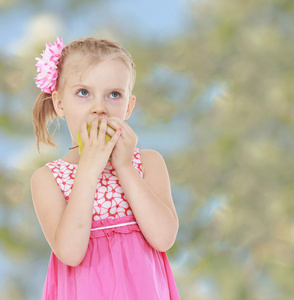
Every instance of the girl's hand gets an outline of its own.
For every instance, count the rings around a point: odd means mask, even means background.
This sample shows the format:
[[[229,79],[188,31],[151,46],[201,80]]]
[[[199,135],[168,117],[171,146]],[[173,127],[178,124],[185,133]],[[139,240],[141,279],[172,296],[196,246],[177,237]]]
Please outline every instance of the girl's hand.
[[[111,163],[115,169],[123,167],[132,165],[132,161],[136,145],[138,140],[137,136],[132,129],[127,123],[120,119],[115,117],[113,117],[108,119],[108,125],[112,127],[116,132],[120,127],[122,130],[120,137],[114,147],[111,157]]]
[[[105,167],[113,150],[121,135],[121,130],[118,126],[116,132],[108,129],[107,124],[107,116],[102,117],[100,125],[99,124],[99,119],[97,118],[92,121],[91,127],[90,134],[88,134],[87,127],[87,123],[83,122],[80,130],[81,138],[83,144],[83,148],[80,159],[80,162],[87,163],[92,168],[97,170],[102,171]],[[106,131],[108,135],[111,131],[111,137],[110,142],[106,143],[105,139]],[[98,131],[98,126],[100,127]]]

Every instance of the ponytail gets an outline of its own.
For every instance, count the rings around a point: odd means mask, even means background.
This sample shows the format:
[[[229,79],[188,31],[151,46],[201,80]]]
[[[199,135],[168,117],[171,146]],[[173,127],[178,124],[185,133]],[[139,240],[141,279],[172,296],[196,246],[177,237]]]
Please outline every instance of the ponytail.
[[[39,144],[42,143],[57,148],[57,147],[53,139],[48,130],[49,125],[54,121],[55,117],[58,123],[58,116],[54,108],[52,99],[52,95],[47,93],[41,92],[36,101],[33,110],[33,125],[36,138],[37,148],[40,153]]]

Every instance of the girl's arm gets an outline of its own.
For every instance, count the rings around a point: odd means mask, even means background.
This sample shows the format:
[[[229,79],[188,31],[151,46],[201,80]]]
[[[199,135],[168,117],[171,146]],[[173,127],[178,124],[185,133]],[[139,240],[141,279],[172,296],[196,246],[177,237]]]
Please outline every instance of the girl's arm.
[[[44,234],[52,250],[59,259],[64,263],[68,265],[75,266],[81,262],[86,252],[91,228],[91,218],[95,193],[94,182],[84,181],[88,174],[79,167],[77,172],[73,188],[68,204],[67,205],[65,199],[52,174],[49,168],[45,166],[36,171],[32,176],[31,183],[32,196],[35,209]]]
[[[177,233],[179,224],[171,193],[170,182],[168,172],[164,161],[162,157],[158,152],[151,150],[141,150],[140,152],[143,169],[143,179],[132,164],[121,165],[116,171],[123,190],[135,216],[139,226],[144,236],[151,246],[157,250],[163,252],[169,249],[174,243]]]
[[[108,160],[110,154],[119,138],[121,132],[118,129],[110,141],[106,145],[105,141],[106,121],[102,120],[98,136],[97,134],[98,120],[92,122],[90,137],[87,132],[87,124],[85,123],[81,132],[84,147],[79,162],[73,186],[68,204],[66,204],[64,197],[53,176],[49,168],[45,166],[36,171],[33,175],[31,181],[32,198],[37,215],[45,236],[53,251],[60,260],[67,265],[76,266],[82,261],[86,253],[89,241],[92,219],[93,204],[96,190],[98,177],[102,172]]]

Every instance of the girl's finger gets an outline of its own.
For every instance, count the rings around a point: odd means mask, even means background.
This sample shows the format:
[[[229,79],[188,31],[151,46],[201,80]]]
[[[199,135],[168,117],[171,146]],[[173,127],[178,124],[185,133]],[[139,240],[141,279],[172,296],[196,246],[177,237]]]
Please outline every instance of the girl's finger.
[[[123,121],[115,117],[110,117],[108,120],[108,124],[115,130],[119,128],[122,128],[123,126],[124,121],[123,123]]]
[[[109,118],[108,121],[109,126],[110,126],[115,130],[119,128],[122,128],[124,130],[124,134],[129,133],[129,131],[128,124],[122,120],[118,118],[112,117],[114,118]]]
[[[111,137],[115,134],[116,130],[115,130],[109,125],[107,125],[106,132],[106,134],[110,136]]]
[[[91,126],[90,133],[90,137],[97,137],[98,125],[98,119],[96,118],[92,121]]]
[[[122,128],[118,128],[114,134],[111,138],[109,142],[107,144],[112,148],[113,148],[115,144],[116,144],[122,133]]]
[[[81,140],[84,141],[89,137],[88,135],[87,126],[87,122],[82,122],[80,129],[80,132]]]
[[[99,121],[99,126],[98,139],[105,139],[105,135],[107,126],[107,117],[105,116],[104,115],[101,119],[100,123]]]

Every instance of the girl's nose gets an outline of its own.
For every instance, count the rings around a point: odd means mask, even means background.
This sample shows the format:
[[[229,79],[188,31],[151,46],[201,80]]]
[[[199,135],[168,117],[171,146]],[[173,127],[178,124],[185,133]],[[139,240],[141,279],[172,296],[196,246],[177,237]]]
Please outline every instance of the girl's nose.
[[[103,99],[95,99],[93,102],[91,110],[92,115],[93,114],[95,114],[99,116],[101,115],[105,115],[107,112],[104,101]]]

